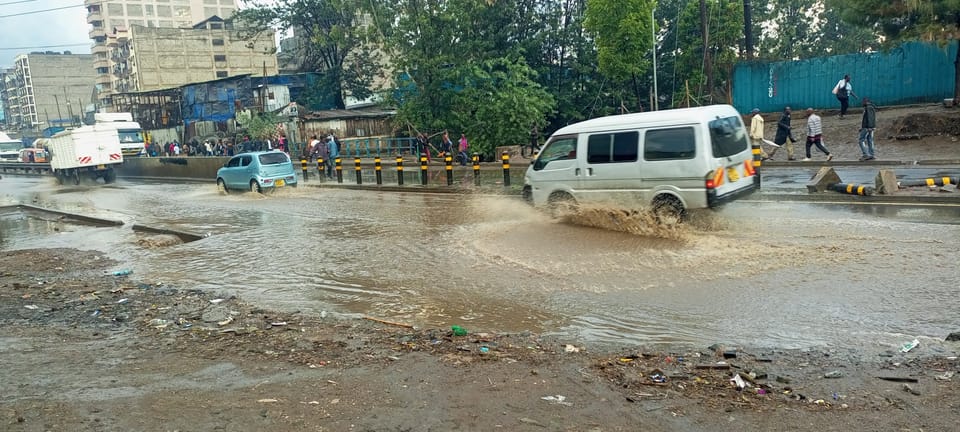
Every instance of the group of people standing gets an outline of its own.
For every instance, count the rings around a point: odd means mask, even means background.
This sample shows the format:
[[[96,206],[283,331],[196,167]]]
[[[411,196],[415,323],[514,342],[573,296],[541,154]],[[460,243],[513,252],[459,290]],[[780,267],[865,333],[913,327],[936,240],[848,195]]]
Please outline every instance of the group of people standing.
[[[456,147],[457,152],[454,154],[454,144],[451,139],[447,130],[444,130],[439,147],[436,148],[438,157],[442,158],[449,154],[454,156],[455,161],[459,163],[461,166],[465,166],[470,159],[468,152],[469,148],[469,144],[465,134],[461,135]],[[416,149],[418,156],[426,156],[429,162],[431,159],[432,154],[431,150],[432,146],[429,141],[431,139],[424,133],[418,133],[416,137]]]
[[[340,144],[332,132],[324,138],[323,142],[315,135],[311,136],[307,149],[306,149],[311,158],[319,161],[323,160],[325,175],[328,179],[333,179],[334,171],[335,159],[340,157]]]
[[[764,121],[759,109],[753,109],[749,135],[754,145],[760,147],[762,160],[773,160],[774,156],[779,149],[785,147],[787,152],[787,159],[791,161],[796,160],[792,144],[798,141],[793,137],[791,108],[787,105],[784,109],[778,122],[775,136],[773,142],[764,139]],[[875,146],[873,137],[876,126],[876,109],[868,97],[863,97],[862,101],[863,111],[858,138],[859,146],[862,154],[859,161],[875,160]],[[827,161],[833,160],[833,156],[826,147],[823,140],[823,124],[822,119],[813,108],[806,108],[806,114],[807,118],[805,156],[804,161],[810,161],[812,156],[811,150],[814,146],[825,155]],[[849,105],[849,96],[857,97],[852,88],[849,75],[845,75],[834,87],[832,92],[837,98],[841,105],[839,119],[845,118]],[[772,145],[773,149],[769,154],[763,149],[763,144]]]

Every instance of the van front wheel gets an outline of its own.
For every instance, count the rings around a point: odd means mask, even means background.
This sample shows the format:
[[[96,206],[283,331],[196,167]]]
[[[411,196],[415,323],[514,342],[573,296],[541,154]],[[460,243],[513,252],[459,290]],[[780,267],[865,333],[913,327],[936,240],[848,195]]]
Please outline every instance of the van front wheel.
[[[675,226],[680,224],[683,220],[686,214],[683,204],[675,197],[667,195],[658,197],[654,200],[652,207],[653,214],[659,224],[666,226]]]
[[[549,197],[547,205],[550,216],[554,218],[561,218],[576,213],[576,202],[574,198],[568,194],[564,193],[556,193]]]

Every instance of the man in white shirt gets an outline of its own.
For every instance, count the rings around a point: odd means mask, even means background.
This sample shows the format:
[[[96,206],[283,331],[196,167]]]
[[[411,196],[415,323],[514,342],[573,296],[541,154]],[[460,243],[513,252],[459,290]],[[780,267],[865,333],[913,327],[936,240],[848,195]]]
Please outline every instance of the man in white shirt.
[[[811,146],[816,145],[817,148],[827,156],[827,161],[832,160],[833,156],[824,146],[822,142],[822,124],[821,117],[816,114],[812,108],[807,108],[806,112],[808,117],[807,124],[806,157],[804,161],[811,161]]]
[[[850,82],[850,75],[844,75],[843,79],[840,80],[834,88],[833,92],[841,104],[841,109],[839,118],[843,119],[847,112],[849,105],[849,96],[857,97],[853,91]]]

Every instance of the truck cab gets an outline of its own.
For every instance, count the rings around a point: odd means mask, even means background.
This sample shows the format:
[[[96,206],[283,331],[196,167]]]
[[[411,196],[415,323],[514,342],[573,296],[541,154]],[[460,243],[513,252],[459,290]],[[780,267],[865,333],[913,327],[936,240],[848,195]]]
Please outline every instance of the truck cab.
[[[122,151],[125,157],[139,156],[145,153],[145,134],[139,123],[134,121],[131,113],[94,113],[94,119],[96,124],[112,128],[117,131]]]

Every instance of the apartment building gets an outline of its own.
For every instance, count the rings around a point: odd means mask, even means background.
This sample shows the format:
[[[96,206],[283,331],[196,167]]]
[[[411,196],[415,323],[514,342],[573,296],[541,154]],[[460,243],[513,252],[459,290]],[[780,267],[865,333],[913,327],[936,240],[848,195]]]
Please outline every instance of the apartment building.
[[[93,55],[50,52],[17,55],[14,66],[3,73],[3,93],[6,130],[35,131],[48,127],[66,125],[79,122],[83,114],[83,107],[89,102],[94,90],[94,82]]]
[[[128,30],[119,28],[108,39],[107,45],[111,48],[112,76],[112,86],[115,93],[157,90],[245,74],[259,75],[276,75],[278,70],[274,32],[265,32],[252,37],[234,29],[232,23],[214,15],[190,28],[159,28],[134,25]]]
[[[110,96],[115,92],[113,72],[108,36],[114,33],[116,29],[129,29],[136,25],[151,28],[190,28],[195,24],[213,16],[228,18],[232,16],[237,9],[236,0],[84,0],[87,11],[87,22],[91,25],[89,36],[93,43],[91,54],[94,58],[94,67],[96,71],[96,84],[100,106],[109,106]]]

